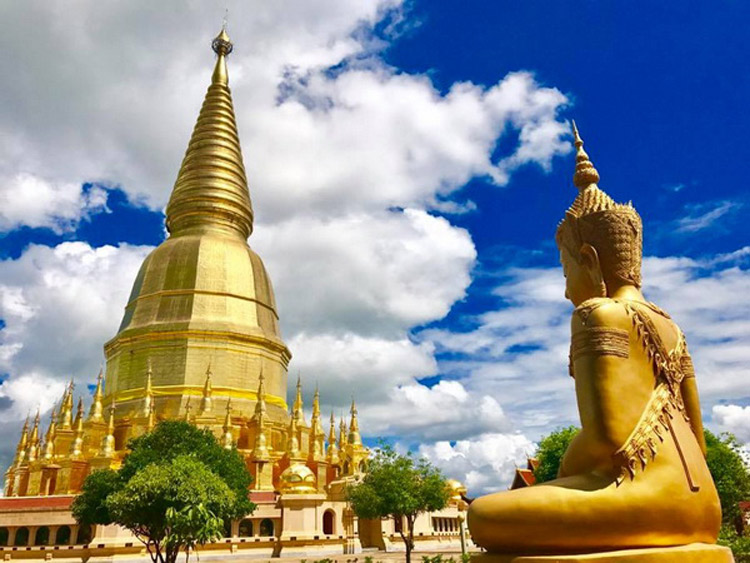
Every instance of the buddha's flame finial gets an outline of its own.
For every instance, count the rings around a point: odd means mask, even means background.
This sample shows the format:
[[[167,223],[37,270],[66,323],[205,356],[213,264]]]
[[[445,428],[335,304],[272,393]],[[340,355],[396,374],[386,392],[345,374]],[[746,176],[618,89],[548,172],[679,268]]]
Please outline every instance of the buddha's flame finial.
[[[574,144],[576,148],[576,166],[573,181],[574,185],[581,191],[593,184],[597,184],[600,180],[600,176],[583,147],[583,141],[580,136],[576,123],[573,120],[572,125],[574,140]]]

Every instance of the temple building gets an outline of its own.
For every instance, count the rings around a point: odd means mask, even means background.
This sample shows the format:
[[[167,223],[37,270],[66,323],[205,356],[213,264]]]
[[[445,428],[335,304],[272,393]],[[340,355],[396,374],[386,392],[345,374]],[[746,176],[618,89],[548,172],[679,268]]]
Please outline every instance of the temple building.
[[[211,430],[227,448],[237,447],[254,477],[250,494],[258,509],[227,527],[226,539],[204,548],[225,554],[251,551],[259,556],[317,552],[355,553],[362,547],[398,547],[400,522],[358,521],[345,499],[345,487],[367,469],[368,451],[361,438],[356,404],[352,401],[348,419],[324,418],[316,389],[309,421],[306,415],[301,380],[297,379],[295,400],[290,409],[286,401],[290,351],[282,339],[272,283],[260,257],[248,245],[254,218],[229,88],[226,60],[233,47],[224,29],[211,44],[218,60],[166,210],[167,239],[147,256],[138,273],[117,334],[105,344],[106,370],[99,375],[90,405],[85,406],[71,381],[47,421],[37,416],[24,425],[13,461],[5,474],[4,498],[0,499],[0,553],[7,559],[89,558],[118,556],[145,557],[143,546],[129,532],[116,526],[78,527],[70,512],[71,502],[92,470],[120,467],[130,441],[166,419],[182,419]],[[451,482],[453,496],[448,507],[439,513],[421,516],[416,525],[418,540],[457,544],[466,506],[461,483]]]

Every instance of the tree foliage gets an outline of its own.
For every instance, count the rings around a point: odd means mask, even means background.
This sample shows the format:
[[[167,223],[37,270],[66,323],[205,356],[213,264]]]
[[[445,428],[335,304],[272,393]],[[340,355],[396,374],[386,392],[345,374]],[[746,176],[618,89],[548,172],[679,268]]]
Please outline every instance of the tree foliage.
[[[354,511],[359,518],[368,519],[392,518],[399,522],[406,521],[406,532],[401,525],[399,529],[405,545],[407,563],[411,562],[411,552],[414,546],[414,523],[419,513],[440,510],[446,506],[450,496],[446,481],[441,472],[424,459],[415,460],[410,453],[406,455],[400,455],[387,444],[381,444],[370,461],[367,472],[360,482],[347,489],[347,497]]]
[[[707,463],[718,492],[722,508],[722,519],[725,524],[734,524],[740,516],[738,502],[750,499],[750,473],[740,454],[740,446],[735,437],[727,433],[717,436],[706,429],[705,435],[707,450]]]
[[[188,552],[196,546],[222,537],[224,520],[237,518],[252,512],[255,506],[248,498],[248,488],[252,479],[238,451],[223,449],[209,430],[200,430],[184,421],[166,421],[159,424],[153,431],[129,442],[130,450],[119,471],[105,470],[97,471],[88,476],[72,507],[74,517],[82,524],[117,524],[128,529],[145,544],[154,563],[173,563],[181,550]]]
[[[570,443],[579,431],[577,427],[573,426],[569,426],[557,430],[549,434],[540,441],[536,456],[539,462],[538,466],[534,473],[538,483],[549,481],[557,477],[562,458]]]

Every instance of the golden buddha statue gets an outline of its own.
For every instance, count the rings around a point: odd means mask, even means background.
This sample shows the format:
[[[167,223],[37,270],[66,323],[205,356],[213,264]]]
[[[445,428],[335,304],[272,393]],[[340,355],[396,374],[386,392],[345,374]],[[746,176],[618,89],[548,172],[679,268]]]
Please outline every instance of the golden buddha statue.
[[[566,279],[566,296],[575,307],[571,322],[570,376],[574,377],[582,430],[573,440],[563,458],[557,479],[536,486],[483,496],[471,503],[467,520],[474,542],[487,550],[495,561],[733,561],[729,550],[714,545],[722,519],[718,496],[706,463],[701,413],[693,367],[683,333],[664,311],[647,301],[641,292],[642,223],[632,204],[617,204],[597,186],[600,177],[585,151],[574,123],[576,162],[574,184],[580,191],[558,228],[556,238]],[[613,558],[612,551],[627,550]]]

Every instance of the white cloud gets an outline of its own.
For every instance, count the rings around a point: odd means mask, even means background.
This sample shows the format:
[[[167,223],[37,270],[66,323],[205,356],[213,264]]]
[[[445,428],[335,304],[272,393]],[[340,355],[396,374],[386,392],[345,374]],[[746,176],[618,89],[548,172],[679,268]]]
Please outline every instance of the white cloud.
[[[712,407],[712,415],[720,430],[729,432],[735,435],[739,441],[750,446],[750,407],[745,407],[733,404],[719,404]]]
[[[501,407],[493,397],[467,391],[460,381],[442,380],[432,387],[414,383],[392,388],[389,401],[371,406],[365,411],[367,416],[363,418],[370,433],[374,435],[398,436],[402,439],[431,440],[456,440],[486,432],[509,430],[510,426]]]
[[[705,204],[690,206],[688,208],[689,214],[677,221],[677,227],[676,231],[682,233],[695,233],[706,229],[714,225],[720,219],[726,215],[735,211],[742,207],[742,203],[734,201],[720,201],[718,202],[710,202]]]
[[[471,496],[494,492],[505,489],[511,484],[516,467],[525,467],[527,456],[533,455],[536,445],[521,434],[487,433],[472,439],[460,440],[452,444],[447,441],[439,441],[433,444],[420,446],[419,453],[441,468],[446,476],[462,481],[467,487]]]
[[[102,347],[105,341],[115,334],[137,269],[150,248],[124,245],[118,248],[109,246],[94,249],[82,242],[66,242],[54,248],[37,245],[30,246],[19,259],[0,261],[0,315],[6,326],[0,332],[0,371],[10,373],[12,377],[1,386],[7,396],[15,400],[20,397],[8,395],[14,390],[22,391],[26,388],[17,386],[17,381],[32,374],[44,381],[50,379],[65,380],[75,376],[79,381],[93,379],[103,358]],[[43,401],[49,398],[41,393],[37,400]],[[57,388],[51,383],[47,386],[52,390]]]
[[[73,230],[80,221],[95,213],[106,211],[107,191],[96,185],[85,191],[80,183],[54,183],[28,173],[19,173],[11,178],[0,178],[2,185],[0,189],[0,231],[8,231],[23,225],[33,227],[47,227],[58,233]]]

